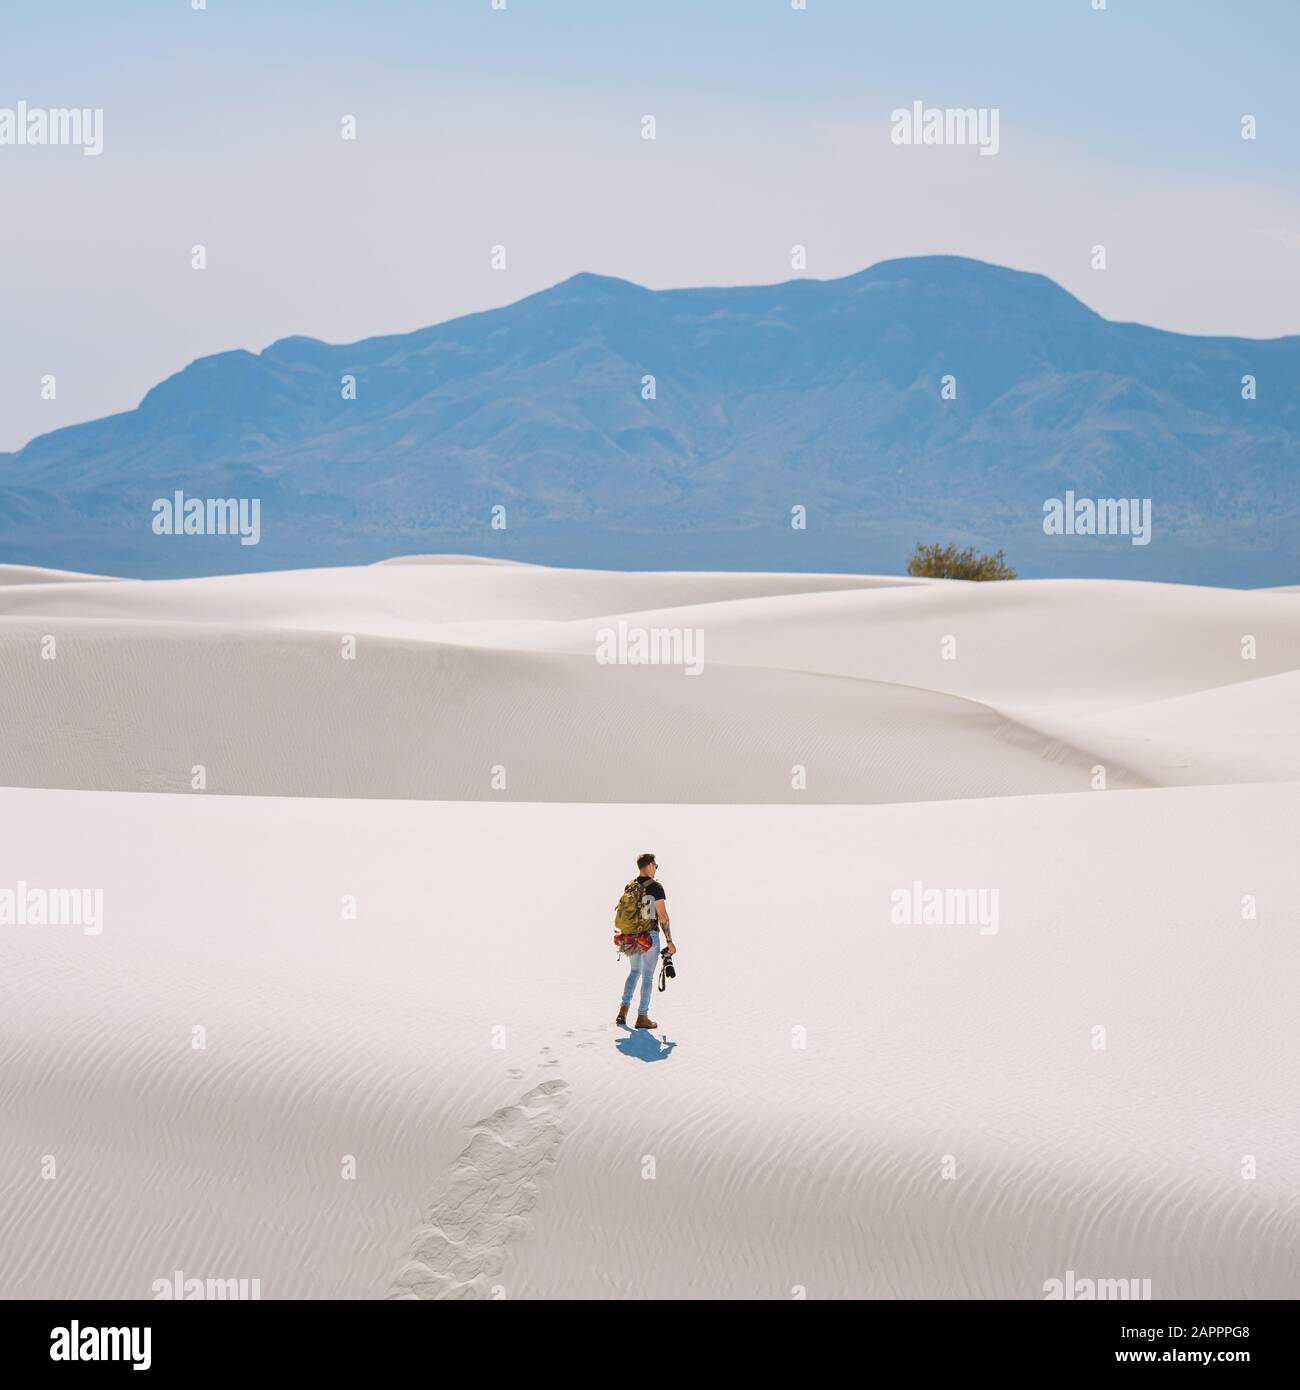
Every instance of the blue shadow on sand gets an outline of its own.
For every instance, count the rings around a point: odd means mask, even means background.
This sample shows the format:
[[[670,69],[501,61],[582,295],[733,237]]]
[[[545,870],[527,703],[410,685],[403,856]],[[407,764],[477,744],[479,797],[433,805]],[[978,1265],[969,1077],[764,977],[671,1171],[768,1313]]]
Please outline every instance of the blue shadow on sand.
[[[648,1029],[628,1030],[627,1035],[616,1042],[617,1049],[625,1056],[645,1062],[654,1062],[666,1060],[677,1044],[664,1039],[662,1042]]]

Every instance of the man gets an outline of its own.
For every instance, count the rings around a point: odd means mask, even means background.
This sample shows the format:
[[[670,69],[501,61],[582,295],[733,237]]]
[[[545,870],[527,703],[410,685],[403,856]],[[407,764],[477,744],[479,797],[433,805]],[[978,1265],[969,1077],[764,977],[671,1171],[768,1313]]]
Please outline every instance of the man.
[[[660,949],[660,927],[666,939],[668,956],[675,955],[675,946],[672,941],[665,891],[656,879],[657,863],[652,853],[643,853],[637,859],[637,882],[643,889],[641,912],[643,921],[658,923],[649,932],[651,947],[643,953],[631,956],[631,966],[624,989],[622,1003],[616,1019],[617,1024],[625,1026],[634,988],[640,983],[639,1012],[635,1027],[649,1029],[658,1027],[657,1022],[649,1018],[647,1011]]]

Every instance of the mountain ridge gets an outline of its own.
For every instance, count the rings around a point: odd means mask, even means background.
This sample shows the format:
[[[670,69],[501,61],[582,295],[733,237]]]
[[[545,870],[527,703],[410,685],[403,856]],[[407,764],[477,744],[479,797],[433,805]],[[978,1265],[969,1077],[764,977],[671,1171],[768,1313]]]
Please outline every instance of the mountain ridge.
[[[504,558],[641,568],[645,550],[666,567],[895,569],[918,538],[1007,547],[1028,573],[1072,573],[1242,583],[1293,583],[1300,498],[1291,461],[1300,442],[1300,334],[1265,340],[1180,334],[1104,318],[1047,277],[958,256],[886,260],[839,279],[657,290],[585,271],[517,301],[408,332],[333,344],[299,334],[199,358],[146,391],[136,409],[43,434],[0,460],[0,556],[12,562],[152,575],[369,561],[400,550],[499,548]],[[1041,535],[1042,501],[1071,488],[1081,496],[1152,496],[1159,545],[1136,557],[1114,538],[1052,538]],[[265,518],[261,546],[232,548],[227,537],[157,538],[149,528],[151,500],[178,488],[193,496],[261,496]],[[790,533],[791,507],[808,508],[808,530]],[[506,507],[507,529],[491,530],[492,506]],[[1244,376],[1259,380],[1258,399],[1242,400]],[[356,377],[356,400],[343,400],[343,377]],[[943,399],[943,378],[955,377],[956,399]]]

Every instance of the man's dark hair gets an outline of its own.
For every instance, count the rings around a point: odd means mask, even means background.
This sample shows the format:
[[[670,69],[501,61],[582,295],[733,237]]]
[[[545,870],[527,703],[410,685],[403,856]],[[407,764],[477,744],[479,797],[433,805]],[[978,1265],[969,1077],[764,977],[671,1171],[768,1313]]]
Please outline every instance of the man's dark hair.
[[[643,853],[638,856],[637,861],[638,869],[642,871],[650,864],[656,862],[656,856],[652,853]]]

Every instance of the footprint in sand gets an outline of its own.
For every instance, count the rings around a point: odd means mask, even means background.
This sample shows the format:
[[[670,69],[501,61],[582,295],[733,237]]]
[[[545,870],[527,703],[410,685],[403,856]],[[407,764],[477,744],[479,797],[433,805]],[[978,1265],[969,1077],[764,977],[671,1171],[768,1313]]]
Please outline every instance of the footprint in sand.
[[[600,1025],[582,1030],[591,1037],[586,1041],[577,1043],[577,1048],[587,1048],[599,1045],[607,1039],[613,1030],[609,1026]]]
[[[517,1103],[500,1108],[474,1126],[471,1140],[455,1162],[444,1189],[417,1233],[411,1252],[389,1291],[388,1298],[430,1300],[490,1297],[491,1284],[503,1268],[507,1244],[528,1229],[530,1214],[540,1195],[539,1183],[554,1164],[560,1138],[559,1115],[568,1101],[568,1083],[557,1078],[533,1086]]]

